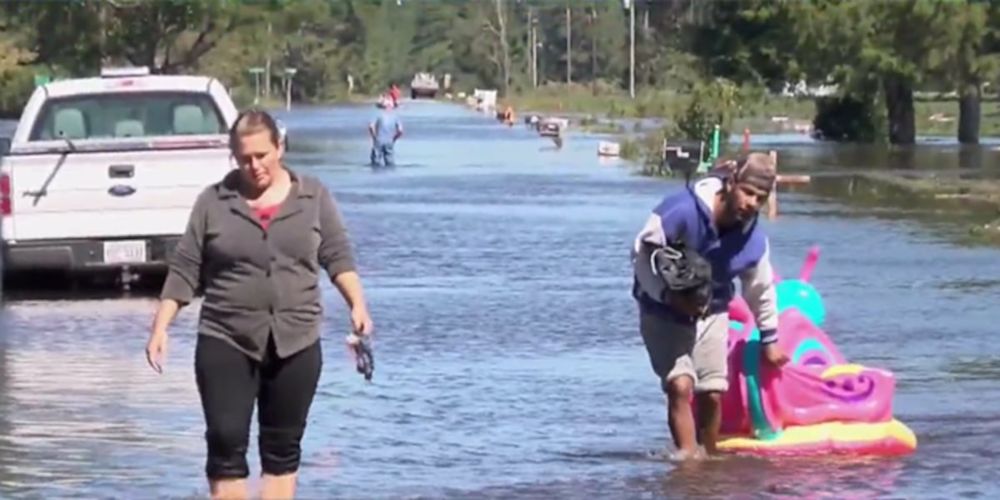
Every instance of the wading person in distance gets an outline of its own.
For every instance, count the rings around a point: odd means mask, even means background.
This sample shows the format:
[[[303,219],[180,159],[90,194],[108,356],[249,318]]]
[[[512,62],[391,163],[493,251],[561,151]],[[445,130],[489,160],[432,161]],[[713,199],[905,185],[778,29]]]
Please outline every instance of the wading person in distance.
[[[195,358],[196,379],[206,423],[207,459],[205,469],[213,498],[246,498],[249,471],[246,456],[253,409],[257,403],[263,498],[294,498],[303,433],[322,367],[320,336],[322,313],[319,280],[325,270],[349,307],[354,334],[369,335],[373,329],[346,230],[331,194],[317,179],[294,173],[282,164],[283,149],[273,117],[262,111],[251,110],[240,115],[230,130],[230,147],[239,167],[202,192],[194,204],[186,231],[173,253],[146,349],[148,363],[160,373],[168,339],[167,329],[181,307],[189,303],[198,291],[203,291]]]
[[[394,106],[392,99],[384,94],[377,103],[377,107],[383,110],[368,124],[368,131],[372,141],[372,147],[370,157],[371,165],[375,167],[383,166],[390,167],[395,166],[394,149],[395,142],[403,135],[403,126],[401,121],[393,110]]]
[[[635,283],[633,294],[638,303],[640,331],[653,368],[668,399],[668,423],[680,459],[698,456],[698,436],[708,454],[715,453],[721,421],[721,396],[728,388],[727,367],[728,305],[735,293],[734,280],[740,277],[743,295],[747,300],[761,334],[762,356],[775,366],[782,366],[788,359],[776,344],[778,319],[773,270],[770,261],[768,240],[758,222],[758,213],[775,185],[776,170],[771,156],[760,153],[752,153],[735,161],[721,162],[709,175],[679,192],[668,195],[655,208],[634,242],[633,257]],[[663,278],[654,268],[650,257],[658,248],[681,242],[707,262],[711,281],[707,303],[700,304],[665,288]],[[700,421],[696,427],[690,402],[692,394],[697,398]]]

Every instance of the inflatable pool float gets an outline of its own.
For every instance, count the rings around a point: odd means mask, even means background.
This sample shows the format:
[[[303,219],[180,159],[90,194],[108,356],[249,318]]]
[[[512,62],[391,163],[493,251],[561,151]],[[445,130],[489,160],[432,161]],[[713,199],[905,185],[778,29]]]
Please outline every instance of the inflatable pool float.
[[[719,449],[728,452],[760,454],[812,454],[845,453],[872,455],[898,455],[912,453],[917,447],[916,437],[908,427],[893,417],[892,404],[896,380],[890,371],[849,363],[821,328],[826,316],[822,298],[808,280],[818,259],[818,247],[810,251],[798,279],[782,280],[776,276],[779,317],[779,344],[791,360],[779,370],[762,361],[759,334],[748,306],[740,297],[730,304],[729,367],[729,390],[723,395],[722,424]]]

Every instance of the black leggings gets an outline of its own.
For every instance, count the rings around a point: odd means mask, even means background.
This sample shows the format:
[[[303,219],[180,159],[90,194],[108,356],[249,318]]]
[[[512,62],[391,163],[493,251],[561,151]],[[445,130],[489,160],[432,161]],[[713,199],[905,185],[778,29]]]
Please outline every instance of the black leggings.
[[[199,334],[195,354],[195,372],[206,423],[207,458],[205,472],[209,479],[246,478],[249,474],[246,454],[255,399],[258,405],[259,446],[262,471],[277,476],[298,471],[301,453],[300,443],[303,436],[309,411],[316,389],[322,365],[321,347],[319,342],[285,359],[278,358],[271,341],[263,362],[257,362],[220,339]]]

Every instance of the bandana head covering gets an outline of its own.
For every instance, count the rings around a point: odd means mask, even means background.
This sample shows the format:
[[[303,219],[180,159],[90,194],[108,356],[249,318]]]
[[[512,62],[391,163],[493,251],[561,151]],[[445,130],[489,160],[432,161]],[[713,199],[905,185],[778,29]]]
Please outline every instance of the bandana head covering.
[[[735,160],[723,160],[717,163],[713,169],[717,175],[730,180],[735,183],[749,184],[762,190],[770,192],[773,188],[776,180],[776,166],[771,156],[760,152],[748,154]]]

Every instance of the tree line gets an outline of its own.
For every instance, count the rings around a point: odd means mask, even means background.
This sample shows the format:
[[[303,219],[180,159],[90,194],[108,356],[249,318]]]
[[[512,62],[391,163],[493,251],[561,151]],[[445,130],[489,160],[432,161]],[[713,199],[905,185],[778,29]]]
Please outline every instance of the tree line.
[[[264,98],[280,93],[284,68],[296,68],[293,98],[306,101],[327,101],[346,97],[350,91],[365,94],[380,92],[393,81],[405,85],[416,71],[450,74],[456,89],[497,88],[502,95],[530,92],[536,87],[556,83],[589,84],[597,92],[628,92],[630,76],[630,16],[625,4],[634,10],[635,84],[638,90],[669,89],[687,95],[712,81],[778,92],[789,84],[836,85],[836,95],[817,99],[817,125],[829,139],[858,141],[887,140],[900,145],[915,142],[914,99],[921,92],[953,93],[959,118],[958,137],[962,143],[978,143],[982,101],[1000,72],[1000,4],[988,1],[899,0],[888,2],[861,0],[287,0],[125,0],[41,2],[13,0],[0,4],[0,108],[16,115],[39,74],[61,77],[95,74],[102,65],[140,64],[162,73],[206,73],[220,78],[244,101],[255,92],[255,80],[249,68],[262,68]]]

